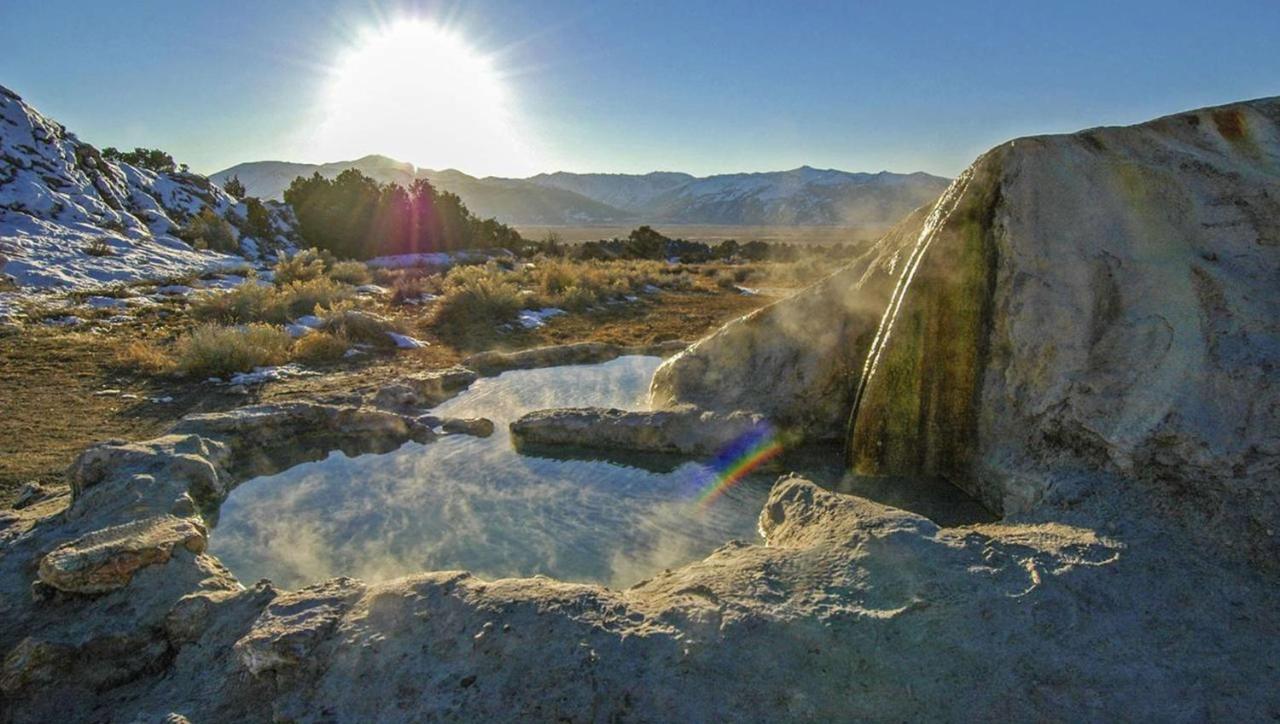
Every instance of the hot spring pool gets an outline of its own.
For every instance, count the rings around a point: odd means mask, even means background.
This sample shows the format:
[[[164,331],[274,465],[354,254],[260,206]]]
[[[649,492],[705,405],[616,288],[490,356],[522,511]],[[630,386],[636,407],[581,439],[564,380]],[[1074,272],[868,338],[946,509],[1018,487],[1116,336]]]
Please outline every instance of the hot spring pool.
[[[776,473],[751,475],[705,508],[696,502],[707,477],[699,464],[686,462],[667,473],[601,460],[564,460],[518,454],[512,447],[506,424],[528,411],[552,407],[591,406],[643,409],[650,379],[661,359],[631,356],[600,364],[513,371],[477,381],[467,391],[432,411],[441,416],[491,418],[498,429],[488,440],[455,434],[424,445],[410,442],[392,453],[349,458],[337,451],[324,459],[244,482],[223,502],[209,547],[243,582],[269,578],[279,585],[292,588],[331,576],[346,575],[373,581],[421,571],[466,569],[488,579],[541,574],[564,580],[627,586],[662,570],[697,559],[730,540],[758,541],[757,518]]]

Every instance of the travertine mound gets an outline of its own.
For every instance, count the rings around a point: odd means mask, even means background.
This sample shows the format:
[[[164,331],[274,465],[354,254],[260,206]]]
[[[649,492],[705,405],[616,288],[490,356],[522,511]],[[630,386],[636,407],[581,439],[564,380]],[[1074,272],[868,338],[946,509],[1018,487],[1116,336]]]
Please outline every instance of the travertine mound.
[[[943,476],[978,497],[995,512],[1013,513],[1094,493],[1074,471],[1112,470],[1147,492],[1145,506],[1173,513],[1198,533],[1264,561],[1280,555],[1280,393],[1273,384],[1280,352],[1280,99],[1265,99],[1168,116],[1142,125],[1015,140],[988,152],[956,180],[935,206],[904,221],[859,261],[804,292],[735,322],[669,361],[656,374],[650,391],[656,408],[691,404],[711,410],[753,410],[813,436],[846,439],[853,471],[866,474]]]

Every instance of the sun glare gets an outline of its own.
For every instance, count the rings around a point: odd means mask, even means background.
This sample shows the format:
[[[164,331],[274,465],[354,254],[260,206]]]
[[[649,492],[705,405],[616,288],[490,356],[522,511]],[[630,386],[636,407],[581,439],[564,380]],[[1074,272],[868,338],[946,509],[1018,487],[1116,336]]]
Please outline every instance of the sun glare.
[[[453,32],[423,20],[404,20],[363,33],[351,49],[340,56],[332,69],[315,144],[316,156],[327,161],[346,160],[377,153],[433,169],[455,168],[476,175],[514,175],[529,172],[533,164],[531,149],[516,131],[506,88],[492,59],[473,48]]]

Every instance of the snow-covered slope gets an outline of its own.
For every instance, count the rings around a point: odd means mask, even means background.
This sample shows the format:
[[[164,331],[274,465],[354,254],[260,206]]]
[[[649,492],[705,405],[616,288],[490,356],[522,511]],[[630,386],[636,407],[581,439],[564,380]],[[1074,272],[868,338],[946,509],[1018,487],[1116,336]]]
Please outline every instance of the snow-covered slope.
[[[160,173],[103,158],[96,148],[79,140],[62,126],[39,113],[6,88],[0,86],[0,256],[4,261],[3,272],[25,287],[92,287],[111,282],[161,278],[243,262],[239,257],[197,251],[174,235],[182,225],[208,207],[236,227],[246,222],[247,207],[201,175],[189,173]],[[255,239],[236,233],[243,251],[252,256],[289,245],[293,234],[291,216],[287,208],[271,206],[269,210],[277,236],[270,239]]]
[[[653,172],[641,175],[632,174],[580,173],[556,172],[529,177],[528,181],[541,186],[564,189],[621,209],[636,212],[642,212],[649,208],[654,200],[673,190],[697,180],[691,174],[676,172]]]
[[[927,174],[853,173],[830,169],[817,169],[805,166],[790,171],[720,175],[696,179],[651,200],[646,215],[673,222],[768,225],[836,225],[885,224],[897,222],[916,208],[932,201],[946,188],[949,180]]]

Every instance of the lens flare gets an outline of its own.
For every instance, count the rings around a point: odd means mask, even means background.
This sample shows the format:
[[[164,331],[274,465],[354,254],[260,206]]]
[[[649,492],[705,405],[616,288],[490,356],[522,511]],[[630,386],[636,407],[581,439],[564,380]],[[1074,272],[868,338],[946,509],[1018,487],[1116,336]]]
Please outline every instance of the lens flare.
[[[699,488],[698,505],[703,510],[751,472],[783,451],[783,447],[772,427],[765,422],[740,437],[724,449],[706,469]]]

